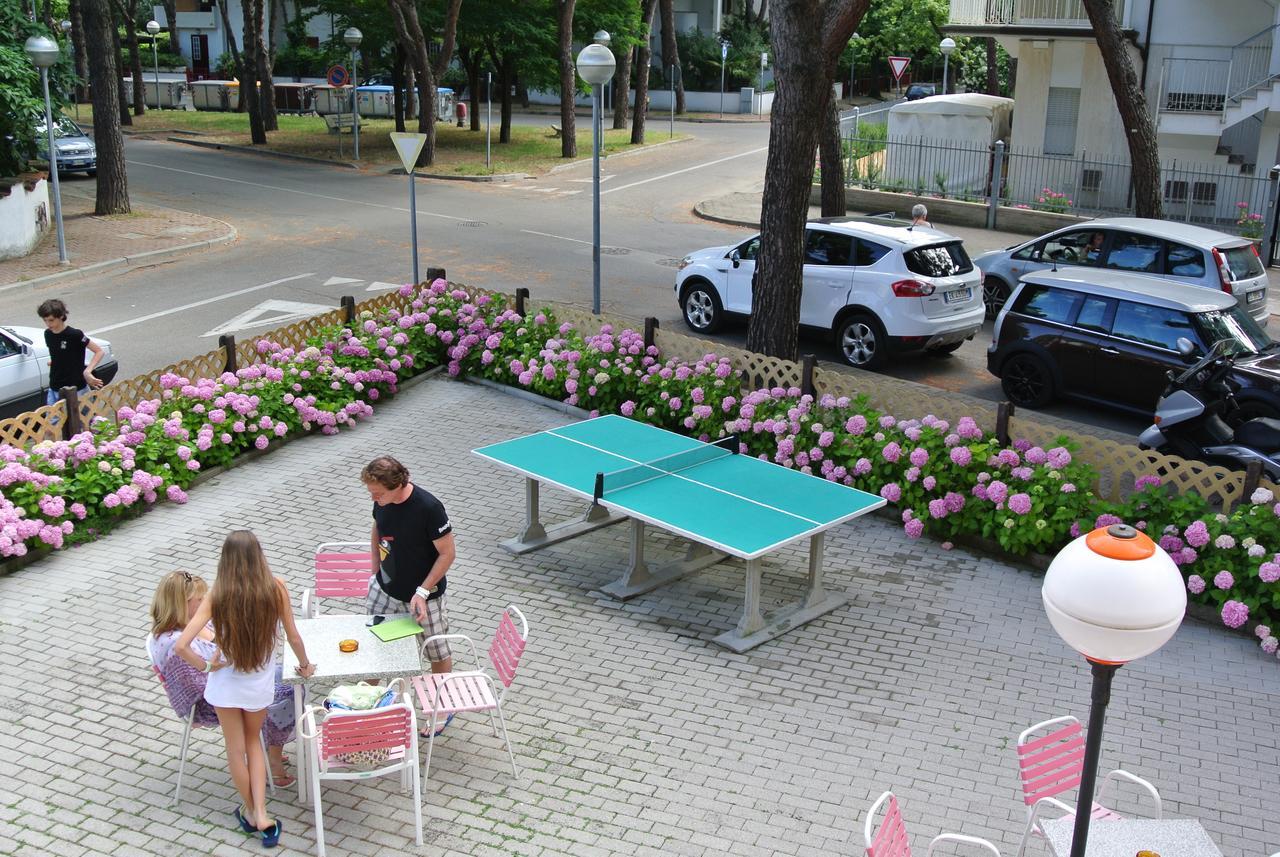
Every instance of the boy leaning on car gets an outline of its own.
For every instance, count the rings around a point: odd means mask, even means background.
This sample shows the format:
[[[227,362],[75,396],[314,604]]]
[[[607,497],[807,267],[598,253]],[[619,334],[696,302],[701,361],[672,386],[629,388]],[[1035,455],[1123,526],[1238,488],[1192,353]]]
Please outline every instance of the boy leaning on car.
[[[49,385],[46,395],[46,404],[53,405],[59,398],[59,391],[65,386],[75,387],[82,393],[103,387],[104,382],[92,373],[104,356],[103,349],[95,343],[82,331],[67,324],[67,308],[61,300],[49,299],[39,305],[37,312],[46,325],[45,342],[50,354],[49,367]],[[86,349],[93,355],[89,363],[85,364]]]

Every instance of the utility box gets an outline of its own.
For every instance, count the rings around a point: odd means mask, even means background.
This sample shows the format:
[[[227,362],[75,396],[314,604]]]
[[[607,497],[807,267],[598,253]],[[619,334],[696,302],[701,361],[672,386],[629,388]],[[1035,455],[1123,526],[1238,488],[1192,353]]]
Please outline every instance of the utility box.
[[[358,110],[361,116],[370,117],[394,117],[394,88],[389,85],[365,85],[357,87],[357,96]]]
[[[220,111],[227,111],[236,110],[239,105],[239,85],[237,81],[219,80],[202,80],[189,83],[193,104],[197,110]]]
[[[186,85],[184,81],[176,80],[160,80],[158,84],[159,96],[157,101],[157,82],[153,79],[148,79],[144,73],[143,77],[144,91],[144,102],[148,107],[174,109],[180,105],[182,93]],[[128,90],[132,92],[131,83]]]
[[[277,111],[285,113],[308,113],[312,111],[313,85],[305,83],[286,82],[274,84],[274,100]]]
[[[341,113],[351,113],[351,86],[333,87],[327,84],[321,84],[313,87],[313,104],[315,112],[321,115]]]
[[[755,87],[742,87],[740,90],[740,96],[739,113],[744,114],[751,114],[756,112],[755,103]]]
[[[453,88],[443,87],[438,87],[436,91],[437,95],[437,108],[436,117],[437,121],[442,120],[447,122],[454,114],[455,94]]]

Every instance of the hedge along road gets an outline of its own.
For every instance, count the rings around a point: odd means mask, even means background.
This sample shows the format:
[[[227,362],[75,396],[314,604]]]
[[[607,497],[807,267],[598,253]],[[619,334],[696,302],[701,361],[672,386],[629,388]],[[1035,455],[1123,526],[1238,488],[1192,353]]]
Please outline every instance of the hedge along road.
[[[241,240],[223,249],[40,289],[39,298],[58,295],[69,301],[74,325],[108,334],[127,374],[144,371],[216,347],[215,331],[232,332],[243,338],[295,320],[302,306],[335,306],[343,293],[363,299],[407,280],[409,268],[406,178],[131,139],[127,143],[131,188],[136,205],[161,204],[234,222]],[[676,262],[688,251],[743,240],[752,230],[707,223],[689,213],[697,201],[737,190],[761,187],[768,127],[758,124],[682,126],[697,139],[604,163],[602,280],[605,312],[638,320],[652,314],[668,329],[684,329],[672,288]],[[508,185],[420,180],[418,202],[421,267],[444,266],[454,280],[507,293],[525,285],[538,297],[590,305],[591,243],[589,162],[582,162],[548,177]],[[948,360],[906,359],[890,373],[998,400],[998,383],[986,373],[984,348],[989,338],[980,337]],[[26,324],[34,320],[34,295],[19,290],[0,296],[0,322]],[[1069,406],[1057,407],[1063,416],[1112,426],[1132,437],[1142,426]],[[802,351],[816,348],[822,360],[838,361],[825,342],[802,341]],[[728,330],[726,339],[740,341],[746,329]],[[649,133],[660,138],[664,125],[650,121]]]

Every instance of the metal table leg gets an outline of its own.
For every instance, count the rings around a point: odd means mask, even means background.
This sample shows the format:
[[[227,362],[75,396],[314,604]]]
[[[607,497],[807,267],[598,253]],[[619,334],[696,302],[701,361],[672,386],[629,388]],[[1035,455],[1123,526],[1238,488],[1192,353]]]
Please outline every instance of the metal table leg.
[[[303,698],[305,694],[305,683],[300,682],[293,685],[294,691],[295,734],[296,751],[295,755],[297,759],[296,766],[296,776],[300,803],[305,802],[307,793],[307,777],[309,773],[309,760],[307,754],[307,743],[302,737],[300,732],[303,715]]]

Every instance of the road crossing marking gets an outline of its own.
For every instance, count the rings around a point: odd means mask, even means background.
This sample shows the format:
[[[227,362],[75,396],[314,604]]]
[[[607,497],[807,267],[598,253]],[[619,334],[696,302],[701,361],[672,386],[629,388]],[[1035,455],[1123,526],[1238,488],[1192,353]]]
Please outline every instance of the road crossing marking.
[[[288,282],[314,276],[314,273],[305,273],[234,291],[169,309],[148,314],[88,331],[89,335],[98,335],[119,329],[192,309],[275,286]]]
[[[277,326],[328,312],[335,307],[328,305],[269,299],[243,312],[204,333],[201,337],[209,337],[238,332],[245,329],[270,325]]]

